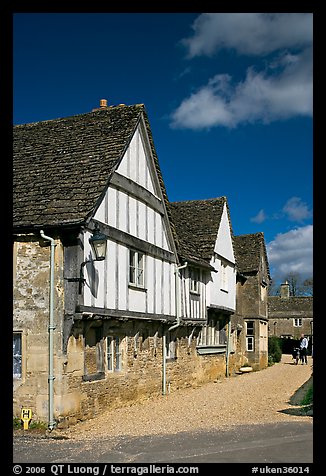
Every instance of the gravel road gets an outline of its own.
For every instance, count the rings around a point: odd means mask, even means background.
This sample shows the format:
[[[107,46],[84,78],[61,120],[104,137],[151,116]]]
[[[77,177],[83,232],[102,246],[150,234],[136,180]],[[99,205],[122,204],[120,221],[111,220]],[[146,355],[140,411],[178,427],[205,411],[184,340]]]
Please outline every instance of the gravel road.
[[[312,422],[311,416],[301,415],[299,402],[304,394],[296,392],[312,377],[312,358],[308,356],[308,365],[294,365],[291,355],[283,355],[281,362],[260,371],[243,374],[209,383],[197,388],[182,389],[165,396],[152,397],[141,403],[134,404],[130,406],[107,411],[90,420],[82,422],[65,430],[53,430],[59,435],[78,440],[103,437],[126,436],[138,436],[168,434],[174,434],[180,432],[198,430],[228,429],[234,425],[285,422],[291,421]],[[295,394],[300,395],[299,399],[292,398]]]

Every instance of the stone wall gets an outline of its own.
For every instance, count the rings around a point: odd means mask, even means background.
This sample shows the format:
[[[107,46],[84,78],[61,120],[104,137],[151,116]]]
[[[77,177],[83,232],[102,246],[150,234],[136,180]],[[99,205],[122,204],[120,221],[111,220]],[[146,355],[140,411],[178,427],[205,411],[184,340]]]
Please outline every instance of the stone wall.
[[[283,336],[295,339],[299,339],[303,332],[306,336],[312,336],[313,308],[313,297],[309,296],[291,296],[287,295],[286,297],[274,296],[269,296],[268,300],[269,318],[269,335],[271,336],[275,335],[279,337]],[[294,325],[299,323],[294,321],[299,319],[301,319],[301,325]]]
[[[102,346],[104,359],[107,360],[106,336],[115,333],[121,336],[123,344],[122,361],[122,370],[118,372],[108,372],[107,361],[104,362],[104,374],[85,381],[84,357],[86,348],[84,338],[85,322],[79,322],[73,329],[73,334],[70,338],[68,343],[67,364],[64,373],[67,381],[65,401],[68,407],[60,409],[59,427],[63,427],[94,416],[103,410],[117,408],[134,402],[138,402],[153,395],[163,395],[163,333],[168,329],[158,322],[147,323],[130,320],[126,322],[119,322],[112,319],[101,324],[102,337],[100,341]],[[190,326],[174,330],[174,336],[176,347],[176,358],[166,360],[165,391],[166,395],[187,387],[194,387],[220,378],[224,378],[226,369],[225,354],[199,356],[196,350],[199,327],[194,329]]]
[[[14,270],[13,296],[14,302],[13,331],[22,334],[22,379],[14,379],[13,412],[16,416],[20,415],[21,407],[31,407],[34,421],[47,419],[48,409],[49,337],[48,329],[49,321],[49,289],[50,247],[47,242],[40,241],[33,235],[20,238],[14,245]],[[62,361],[62,356],[60,355],[62,327],[63,305],[62,270],[62,248],[58,240],[55,250],[55,261],[56,277],[54,303],[55,328],[54,335],[54,348],[59,349],[54,358],[54,370],[58,380],[60,380]]]
[[[233,322],[239,324],[242,328],[240,337],[241,343],[239,350],[239,358],[242,353],[242,363],[248,363],[255,370],[260,370],[268,366],[268,347],[267,343],[268,329],[267,324],[268,320],[267,293],[267,289],[261,286],[261,279],[262,281],[261,271],[246,275],[246,282],[241,281],[237,282],[237,293],[236,312],[232,319]],[[246,351],[246,321],[254,321],[254,351]],[[266,322],[266,338],[261,338],[261,321]]]

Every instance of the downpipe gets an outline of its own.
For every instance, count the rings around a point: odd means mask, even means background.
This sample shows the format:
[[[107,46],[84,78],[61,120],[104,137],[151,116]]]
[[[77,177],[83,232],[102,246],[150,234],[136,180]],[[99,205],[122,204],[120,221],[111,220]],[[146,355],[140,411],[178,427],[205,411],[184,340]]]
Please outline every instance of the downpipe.
[[[54,338],[53,333],[55,328],[54,323],[54,269],[55,263],[54,259],[55,253],[55,248],[56,244],[54,239],[44,234],[43,229],[40,232],[41,237],[45,240],[50,241],[51,245],[50,272],[50,293],[49,316],[49,324],[48,328],[49,334],[49,363],[48,386],[48,410],[49,408],[48,427],[51,432],[56,424],[54,417],[54,350],[53,351],[54,343]]]
[[[226,377],[229,377],[229,368],[230,350],[231,331],[231,316],[230,314],[228,325],[228,334],[227,341],[226,360]]]

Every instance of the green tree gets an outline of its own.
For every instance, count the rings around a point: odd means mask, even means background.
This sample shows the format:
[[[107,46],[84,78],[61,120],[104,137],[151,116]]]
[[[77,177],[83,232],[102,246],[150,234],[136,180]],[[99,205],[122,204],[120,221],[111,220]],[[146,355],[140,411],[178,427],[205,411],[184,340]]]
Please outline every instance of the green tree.
[[[280,362],[282,357],[281,338],[280,338],[276,336],[272,336],[268,337],[268,365],[272,365],[277,362]]]

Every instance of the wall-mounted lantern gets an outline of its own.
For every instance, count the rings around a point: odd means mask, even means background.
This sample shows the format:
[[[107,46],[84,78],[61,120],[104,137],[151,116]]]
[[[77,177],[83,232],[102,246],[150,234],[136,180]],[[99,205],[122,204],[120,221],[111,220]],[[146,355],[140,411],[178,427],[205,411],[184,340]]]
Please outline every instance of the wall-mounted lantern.
[[[80,277],[64,278],[71,282],[79,282],[79,294],[81,294],[83,284],[85,284],[84,271],[84,267],[87,263],[95,261],[103,261],[106,257],[108,236],[107,236],[100,232],[98,223],[96,223],[95,228],[93,232],[93,235],[89,238],[89,242],[91,246],[92,251],[95,258],[88,259],[81,263],[80,268]]]
[[[92,236],[89,238],[89,242],[92,248],[95,257],[94,261],[99,261],[104,260],[106,256],[107,246],[107,241],[108,237],[102,233],[100,232],[98,223],[97,225],[96,223],[95,229]]]
[[[91,246],[93,252],[95,256],[95,259],[90,259],[86,260],[81,264],[80,271],[80,276],[78,280],[79,282],[79,295],[82,291],[82,287],[86,280],[85,281],[83,270],[85,265],[90,262],[97,261],[101,261],[105,260],[106,256],[107,246],[107,241],[108,237],[102,233],[100,231],[98,223],[96,223],[95,228],[93,232],[93,235],[89,238],[89,242]]]

